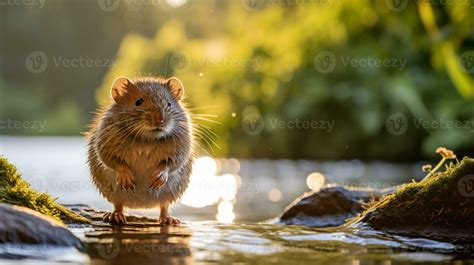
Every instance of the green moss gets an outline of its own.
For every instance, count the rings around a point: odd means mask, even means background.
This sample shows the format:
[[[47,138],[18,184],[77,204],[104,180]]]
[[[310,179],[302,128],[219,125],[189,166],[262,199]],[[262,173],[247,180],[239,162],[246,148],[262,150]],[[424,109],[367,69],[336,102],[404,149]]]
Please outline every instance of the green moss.
[[[15,166],[10,163],[5,157],[0,155],[0,202],[12,204],[27,207],[41,213],[52,217],[60,221],[69,222],[89,223],[89,220],[73,212],[56,202],[56,200],[46,193],[41,193],[33,189],[30,184],[25,181],[17,170]]]
[[[456,227],[462,227],[474,223],[474,199],[462,193],[459,185],[463,177],[470,175],[474,175],[474,159],[465,157],[462,161],[448,164],[444,172],[439,172],[422,181],[409,183],[404,185],[395,192],[382,198],[371,205],[362,213],[360,217],[353,219],[353,222],[358,221],[366,222],[375,226],[382,227],[408,226],[418,224],[432,225],[455,228]]]

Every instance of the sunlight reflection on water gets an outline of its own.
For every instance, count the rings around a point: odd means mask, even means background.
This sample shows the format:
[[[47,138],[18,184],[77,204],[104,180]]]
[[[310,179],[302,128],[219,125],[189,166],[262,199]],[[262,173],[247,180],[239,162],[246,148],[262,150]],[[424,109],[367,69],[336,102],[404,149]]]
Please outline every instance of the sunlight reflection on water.
[[[338,183],[355,186],[383,188],[395,185],[423,175],[418,165],[398,165],[384,162],[336,161],[287,160],[216,158],[205,156],[197,158],[189,189],[174,210],[174,214],[188,221],[217,220],[221,222],[244,221],[261,221],[272,218],[280,214],[288,204],[303,193],[312,190],[317,190],[325,183]],[[111,210],[112,206],[99,194],[90,179],[86,161],[86,143],[81,137],[22,137],[0,136],[0,154],[6,155],[18,168],[23,174],[25,179],[35,188],[41,191],[45,191],[58,198],[59,202],[69,204],[81,203],[90,205],[98,209]],[[129,211],[133,214],[141,214],[153,217],[158,215],[157,209],[150,211]]]
[[[217,171],[217,163],[213,158],[205,156],[196,159],[190,181],[189,187],[181,199],[181,203],[185,205],[197,208],[205,207],[219,203],[218,212],[216,216],[216,220],[223,222],[231,222],[235,219],[235,215],[233,212],[233,203],[234,203],[238,188],[237,180],[238,176],[232,174],[216,175]]]

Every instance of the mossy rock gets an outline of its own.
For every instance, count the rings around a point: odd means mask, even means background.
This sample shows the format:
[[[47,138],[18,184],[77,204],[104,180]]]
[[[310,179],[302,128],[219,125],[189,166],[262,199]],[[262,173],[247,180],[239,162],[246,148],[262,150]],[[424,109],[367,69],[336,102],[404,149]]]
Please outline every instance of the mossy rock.
[[[372,205],[358,217],[352,220],[348,225],[353,226],[368,225],[377,229],[410,236],[419,236],[456,243],[474,243],[474,158],[465,158],[460,162],[449,165],[445,172],[437,173],[422,181],[406,184],[392,194],[386,196]]]
[[[26,207],[46,215],[54,218],[54,219],[68,223],[90,223],[89,220],[75,213],[56,202],[56,200],[46,193],[39,192],[33,189],[30,184],[25,181],[17,170],[15,166],[10,163],[5,157],[0,155],[0,202],[12,204]]]

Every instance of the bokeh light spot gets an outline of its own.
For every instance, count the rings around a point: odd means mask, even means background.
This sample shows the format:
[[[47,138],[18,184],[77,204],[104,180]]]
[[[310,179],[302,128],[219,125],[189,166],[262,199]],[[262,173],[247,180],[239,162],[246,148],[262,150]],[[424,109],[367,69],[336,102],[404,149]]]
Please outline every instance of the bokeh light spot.
[[[181,203],[188,206],[196,208],[200,208],[216,204],[220,201],[232,201],[235,199],[238,189],[238,180],[241,178],[237,175],[231,174],[217,175],[217,171],[222,165],[222,161],[217,161],[210,157],[205,156],[196,159],[188,188],[181,199]],[[229,214],[222,209],[220,217],[224,220],[230,220],[234,214]],[[229,206],[221,206],[225,208]],[[230,211],[232,212],[232,207]]]
[[[269,197],[270,201],[275,202],[280,201],[280,200],[282,196],[282,194],[280,190],[275,188],[273,189],[271,189],[268,193],[268,199]]]
[[[166,0],[166,2],[169,6],[174,7],[179,7],[183,6],[187,4],[188,0]]]
[[[314,191],[319,191],[324,184],[325,184],[326,178],[323,174],[318,172],[314,172],[309,175],[306,180],[306,183],[309,188]]]

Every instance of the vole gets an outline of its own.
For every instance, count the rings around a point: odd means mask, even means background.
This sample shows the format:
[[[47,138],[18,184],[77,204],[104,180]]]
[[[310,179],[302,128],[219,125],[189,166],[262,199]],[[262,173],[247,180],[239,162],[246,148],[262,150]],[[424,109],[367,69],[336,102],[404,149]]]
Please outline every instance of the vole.
[[[98,111],[89,131],[86,135],[88,146],[88,162],[93,182],[104,197],[114,205],[114,211],[104,215],[104,222],[123,224],[127,222],[124,213],[124,208],[149,208],[160,207],[159,223],[175,225],[181,222],[178,218],[172,217],[169,212],[169,208],[184,192],[188,185],[193,163],[193,141],[191,120],[189,114],[182,101],[184,93],[183,83],[177,78],[145,78],[129,79],[125,77],[119,77],[113,83],[111,89],[112,103]]]

